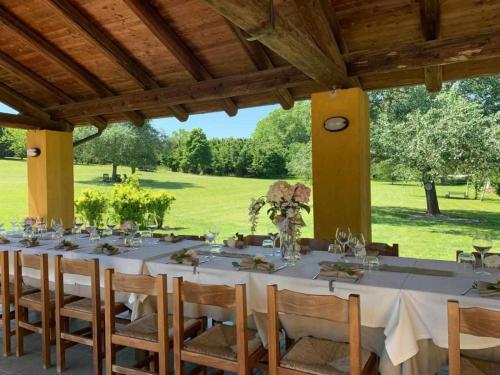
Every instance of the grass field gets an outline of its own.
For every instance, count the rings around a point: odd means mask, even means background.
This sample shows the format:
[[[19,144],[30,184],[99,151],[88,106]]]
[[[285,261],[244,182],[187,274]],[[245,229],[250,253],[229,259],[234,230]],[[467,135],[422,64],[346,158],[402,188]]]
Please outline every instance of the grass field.
[[[449,190],[458,191],[466,188],[438,186],[442,213],[458,221],[434,220],[419,216],[425,209],[424,190],[414,184],[392,184],[383,182],[372,182],[373,240],[378,242],[399,243],[402,256],[444,259],[454,259],[455,249],[470,249],[471,235],[478,231],[488,231],[495,239],[494,250],[500,253],[500,197],[488,193],[484,201],[456,199],[445,199],[444,194]],[[144,187],[155,189],[166,189],[177,198],[166,222],[171,226],[179,227],[179,233],[202,234],[210,223],[216,223],[220,226],[222,236],[226,237],[238,231],[248,234],[247,208],[251,197],[256,197],[265,193],[272,180],[190,175],[162,170],[156,172],[141,172],[141,180]],[[0,160],[0,221],[7,225],[13,217],[21,218],[27,214],[27,184],[26,165],[24,161],[10,160]],[[106,191],[111,189],[111,185],[100,182],[101,173],[110,173],[112,168],[105,166],[84,166],[76,165],[75,170],[75,191],[76,197],[83,189],[96,188]],[[258,229],[259,233],[266,233],[273,229],[267,218],[262,216]],[[312,236],[312,214],[306,217],[307,226],[303,231],[304,236]],[[120,172],[129,173],[128,169],[123,168]]]

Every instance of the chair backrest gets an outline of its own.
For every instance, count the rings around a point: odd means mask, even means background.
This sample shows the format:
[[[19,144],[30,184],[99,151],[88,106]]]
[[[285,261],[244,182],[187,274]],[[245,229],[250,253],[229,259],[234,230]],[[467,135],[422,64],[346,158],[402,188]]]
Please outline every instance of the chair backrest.
[[[47,304],[49,300],[49,279],[48,260],[48,256],[46,253],[40,254],[24,254],[19,250],[14,253],[14,279],[15,297],[17,301],[22,295],[22,286],[23,282],[22,269],[27,268],[40,271],[39,281],[40,279],[40,288],[42,295],[42,304]]]
[[[366,245],[366,250],[379,251],[380,255],[387,256],[392,256],[399,257],[399,246],[398,244],[394,244],[390,245],[391,244],[373,242]]]
[[[204,241],[205,241],[205,237],[204,236],[192,235],[180,235],[181,238],[187,240]]]
[[[328,248],[331,242],[332,241],[322,239],[310,238],[301,238],[300,243],[301,247],[306,247],[310,250],[328,251]]]
[[[244,237],[244,241],[247,246],[262,246],[263,241],[271,238],[267,235],[248,235]],[[276,242],[278,247],[279,243],[279,238]]]
[[[100,285],[99,262],[97,259],[71,259],[63,258],[61,254],[55,257],[55,279],[56,301],[56,306],[60,308],[64,307],[64,274],[69,274],[82,276],[86,276],[90,278],[91,292],[91,298],[94,303],[93,312],[100,315]]]
[[[173,279],[174,304],[174,353],[182,353],[182,343],[184,342],[183,321],[184,311],[183,306],[184,302],[206,305],[216,306],[224,308],[236,308],[237,354],[237,360],[240,369],[246,369],[248,353],[247,310],[246,299],[246,286],[243,284],[238,284],[233,287],[222,285],[212,285],[198,284],[190,282],[184,282],[181,276]]]
[[[280,358],[279,329],[279,313],[288,314],[339,322],[348,323],[349,325],[350,374],[361,375],[361,343],[360,302],[358,295],[350,295],[347,300],[331,295],[310,295],[286,290],[278,291],[277,285],[268,285],[267,290],[268,305],[269,365],[271,369],[279,368]],[[271,373],[277,373],[271,370]]]
[[[458,301],[449,300],[448,303],[448,340],[449,362],[449,375],[461,375],[460,356],[460,333],[483,337],[491,337],[500,339],[500,311],[497,311],[474,307],[472,308],[460,308]]]

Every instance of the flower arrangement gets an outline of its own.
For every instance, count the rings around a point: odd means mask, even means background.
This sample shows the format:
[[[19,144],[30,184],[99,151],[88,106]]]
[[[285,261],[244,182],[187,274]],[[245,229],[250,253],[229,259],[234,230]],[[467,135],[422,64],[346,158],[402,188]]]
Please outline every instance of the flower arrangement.
[[[268,261],[266,257],[262,254],[258,254],[253,257],[249,256],[245,256],[240,263],[236,262],[231,263],[233,266],[241,270],[247,270],[251,269],[263,271],[270,272],[274,271],[275,267],[274,263]]]
[[[261,210],[266,204],[271,205],[267,213],[272,222],[279,227],[286,221],[292,222],[296,225],[300,227],[305,225],[301,215],[302,209],[309,213],[310,209],[308,204],[310,199],[310,188],[301,183],[292,185],[285,181],[278,181],[271,185],[267,193],[266,197],[261,197],[257,199],[252,199],[249,209],[249,213],[251,226],[251,231],[255,232],[258,216]]]
[[[170,259],[172,263],[179,264],[191,265],[195,267],[199,264],[199,262],[197,254],[195,250],[191,249],[186,249],[186,248],[175,252],[171,254]]]
[[[249,218],[252,233],[254,233],[256,228],[259,213],[266,204],[270,206],[267,213],[272,222],[277,226],[280,232],[280,245],[282,256],[293,265],[300,256],[300,247],[297,240],[300,236],[300,228],[305,225],[302,215],[302,210],[310,212],[309,204],[311,189],[301,183],[292,185],[285,181],[278,181],[270,186],[266,196],[256,199],[252,199],[249,209]]]

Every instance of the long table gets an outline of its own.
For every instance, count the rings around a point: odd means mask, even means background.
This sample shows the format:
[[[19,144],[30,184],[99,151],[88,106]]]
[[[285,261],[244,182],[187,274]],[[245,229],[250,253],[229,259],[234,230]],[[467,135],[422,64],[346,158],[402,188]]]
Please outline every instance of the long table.
[[[21,249],[28,253],[48,253],[50,258],[59,253],[68,258],[99,258],[101,270],[112,268],[119,272],[134,274],[168,274],[168,292],[172,291],[172,277],[181,276],[186,280],[205,284],[227,284],[246,283],[249,314],[253,313],[261,337],[266,343],[266,284],[277,284],[279,288],[314,294],[332,294],[345,298],[352,293],[360,294],[361,304],[362,341],[367,348],[376,352],[381,356],[380,372],[384,375],[433,373],[447,358],[442,348],[447,348],[447,325],[446,302],[450,299],[458,300],[462,306],[477,306],[500,311],[500,299],[480,297],[476,289],[461,295],[476,280],[494,281],[500,274],[500,270],[490,270],[492,276],[480,277],[461,265],[453,262],[408,258],[380,257],[381,264],[453,271],[453,277],[443,277],[372,270],[357,282],[347,281],[335,281],[333,292],[329,290],[328,280],[314,279],[318,272],[320,261],[339,261],[339,255],[316,251],[303,256],[296,266],[283,268],[273,273],[237,270],[232,265],[238,258],[216,256],[201,264],[195,272],[192,266],[174,264],[170,262],[170,254],[182,248],[209,249],[202,242],[187,240],[176,243],[145,244],[138,248],[120,248],[121,253],[112,256],[94,254],[95,244],[90,244],[88,238],[81,237],[76,240],[80,248],[72,251],[61,251],[54,248],[58,241],[52,240],[41,240],[41,246],[26,249],[19,246],[18,239],[12,239],[12,243],[0,247],[10,251]],[[347,334],[344,327],[336,327],[328,323],[296,318],[284,322],[285,330],[293,337],[312,335],[341,339]],[[462,335],[461,345],[465,349],[481,349],[500,347],[500,340]],[[87,279],[64,278],[70,293],[86,296],[88,284]],[[281,259],[270,256],[270,250],[260,247],[250,247],[242,250],[229,249],[229,251],[252,255],[264,254],[281,266]],[[139,314],[141,302],[146,302],[140,296],[128,295],[122,299],[132,305],[135,317]],[[231,314],[225,310],[211,311],[219,319],[231,318]],[[51,268],[49,277],[53,281],[53,261],[49,261]],[[193,306],[191,311],[194,315],[205,311],[198,310]],[[115,244],[119,244],[119,238],[113,238]],[[28,274],[26,276],[36,279],[36,275]]]

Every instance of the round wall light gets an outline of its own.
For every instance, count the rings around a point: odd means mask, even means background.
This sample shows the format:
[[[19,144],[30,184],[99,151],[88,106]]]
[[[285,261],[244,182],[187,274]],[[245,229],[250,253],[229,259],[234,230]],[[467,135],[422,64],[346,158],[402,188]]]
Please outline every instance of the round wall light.
[[[38,148],[31,148],[27,149],[27,156],[30,157],[37,157],[41,154],[41,150]]]
[[[327,131],[334,132],[338,132],[346,129],[349,125],[349,120],[344,117],[339,116],[335,117],[332,117],[327,119],[324,123],[324,127]]]

